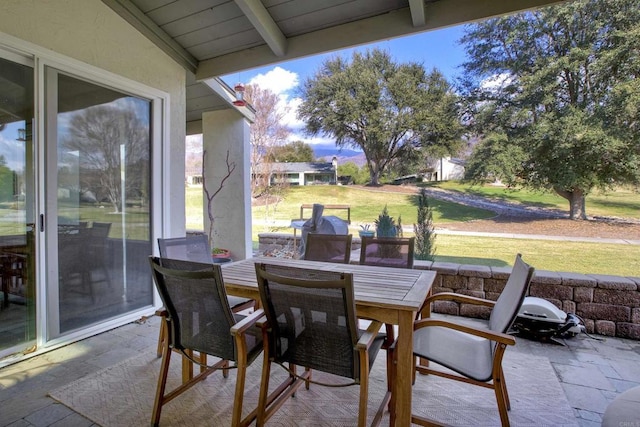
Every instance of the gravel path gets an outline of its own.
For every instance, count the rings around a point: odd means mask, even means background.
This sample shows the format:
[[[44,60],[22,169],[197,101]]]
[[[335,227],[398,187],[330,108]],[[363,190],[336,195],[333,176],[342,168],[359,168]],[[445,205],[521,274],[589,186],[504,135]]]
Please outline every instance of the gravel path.
[[[517,217],[521,216],[531,218],[531,217],[550,218],[569,218],[568,213],[555,209],[544,208],[529,206],[523,206],[519,204],[503,201],[492,201],[479,196],[458,193],[436,188],[425,188],[426,193],[430,197],[437,199],[492,211],[499,215],[513,217]]]
[[[457,222],[435,223],[436,230],[494,233],[529,234],[536,235],[578,237],[610,239],[621,239],[640,240],[640,220],[616,218],[593,218],[583,221],[570,220],[567,211],[537,207],[530,207],[508,202],[488,200],[478,196],[462,194],[455,192],[432,188],[427,188],[427,195],[432,198],[489,210],[496,213],[495,217],[488,219]],[[397,186],[386,185],[374,189],[362,186],[362,190],[414,194],[420,189],[411,185]]]

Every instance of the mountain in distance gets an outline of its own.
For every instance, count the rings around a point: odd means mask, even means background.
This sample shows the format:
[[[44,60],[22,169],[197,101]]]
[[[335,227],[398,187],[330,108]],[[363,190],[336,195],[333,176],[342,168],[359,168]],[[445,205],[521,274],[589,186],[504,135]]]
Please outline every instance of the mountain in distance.
[[[331,144],[313,144],[311,146],[314,152],[315,158],[319,160],[323,159],[329,163],[335,155],[340,165],[347,162],[352,162],[360,167],[364,165],[366,162],[363,152],[350,149],[341,149]]]

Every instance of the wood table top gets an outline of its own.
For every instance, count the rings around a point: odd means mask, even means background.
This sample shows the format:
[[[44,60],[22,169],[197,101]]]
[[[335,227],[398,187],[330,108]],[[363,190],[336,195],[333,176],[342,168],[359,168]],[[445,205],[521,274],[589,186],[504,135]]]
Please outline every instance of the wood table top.
[[[257,292],[257,282],[254,263],[266,263],[321,270],[353,273],[355,299],[357,304],[365,304],[370,307],[391,308],[401,310],[417,311],[424,301],[434,281],[436,273],[432,271],[412,269],[403,269],[384,267],[322,262],[266,257],[259,257],[221,265],[225,284],[232,295],[234,288]]]

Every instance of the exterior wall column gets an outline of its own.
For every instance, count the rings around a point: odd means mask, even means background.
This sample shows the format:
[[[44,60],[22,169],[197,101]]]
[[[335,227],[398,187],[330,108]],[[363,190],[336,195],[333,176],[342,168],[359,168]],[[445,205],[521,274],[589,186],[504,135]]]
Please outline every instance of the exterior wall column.
[[[230,249],[233,260],[245,259],[252,256],[252,241],[251,234],[252,228],[251,211],[249,123],[242,114],[232,109],[202,113],[203,148],[206,152],[204,159],[204,177],[206,185],[211,195],[220,188],[221,181],[225,180],[223,186],[212,202],[212,212],[214,217],[213,232],[213,247]],[[203,204],[204,232],[208,233],[210,224],[207,209],[207,199],[203,188]],[[230,168],[234,168],[233,172],[224,180]]]

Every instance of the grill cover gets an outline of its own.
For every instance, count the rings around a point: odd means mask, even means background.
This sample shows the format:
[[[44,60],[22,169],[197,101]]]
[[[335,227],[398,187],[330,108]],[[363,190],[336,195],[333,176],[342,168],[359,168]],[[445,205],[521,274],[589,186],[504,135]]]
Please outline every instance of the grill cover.
[[[329,234],[344,235],[348,234],[348,223],[344,220],[335,216],[322,216],[324,205],[318,204],[313,204],[312,217],[304,223],[302,227],[300,253],[304,253],[306,241],[306,237],[308,233]]]

